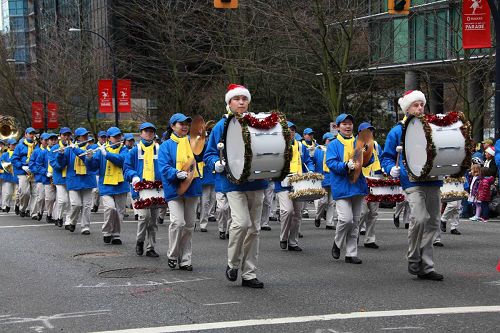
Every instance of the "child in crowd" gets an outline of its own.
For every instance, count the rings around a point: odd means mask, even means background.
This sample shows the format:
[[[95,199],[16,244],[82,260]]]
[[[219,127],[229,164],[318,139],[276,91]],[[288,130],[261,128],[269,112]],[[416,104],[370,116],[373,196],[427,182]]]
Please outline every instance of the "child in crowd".
[[[487,172],[487,168],[481,168],[480,177],[477,196],[478,199],[481,203],[481,208],[480,221],[484,222],[488,222],[489,216],[489,205],[491,201],[492,197],[491,185],[493,185],[495,178],[491,176],[486,176]]]

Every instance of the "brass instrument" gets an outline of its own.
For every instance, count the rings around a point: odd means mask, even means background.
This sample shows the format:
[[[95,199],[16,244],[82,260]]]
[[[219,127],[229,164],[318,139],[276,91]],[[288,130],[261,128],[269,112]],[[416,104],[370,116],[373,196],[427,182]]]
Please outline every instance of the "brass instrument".
[[[192,182],[193,181],[196,169],[196,159],[192,158],[186,162],[181,169],[181,171],[185,171],[188,173],[188,177],[180,182],[177,189],[177,193],[180,197],[181,196],[187,191]]]
[[[68,145],[57,149],[53,151],[50,152],[55,152],[53,153],[64,151],[66,149],[71,147],[71,146],[69,143]],[[90,142],[94,140],[92,139],[90,139],[85,141],[77,143],[75,143],[79,146]]]
[[[366,129],[358,133],[356,142],[356,146],[354,152],[353,161],[355,164],[355,169],[349,171],[349,179],[351,183],[355,183],[358,179],[361,173],[363,167],[367,166],[370,160],[373,153],[374,146],[374,142],[373,133],[370,129]]]
[[[192,119],[190,130],[190,144],[194,155],[200,155],[204,149],[206,137],[206,123],[201,115],[195,115]]]
[[[77,156],[80,157],[87,155],[90,152],[94,153],[100,150],[100,147],[90,150],[87,150],[86,152],[79,155]],[[123,142],[125,141],[120,141],[113,144],[111,144],[108,142],[102,146],[106,147],[105,148],[113,147],[117,145],[125,143]]]
[[[23,134],[20,130],[20,126],[16,119],[17,118],[15,118],[11,116],[0,116],[0,140],[16,139],[17,140]]]
[[[11,162],[7,162],[3,161],[5,162],[1,162],[1,165],[2,169],[8,173],[13,174],[13,167]]]

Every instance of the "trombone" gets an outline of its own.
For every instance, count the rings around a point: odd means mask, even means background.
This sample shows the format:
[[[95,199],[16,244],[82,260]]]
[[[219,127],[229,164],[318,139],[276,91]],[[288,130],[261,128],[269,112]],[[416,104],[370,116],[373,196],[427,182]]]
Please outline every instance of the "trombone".
[[[79,154],[78,157],[81,157],[86,155],[91,152],[94,153],[100,150],[101,147],[109,148],[112,147],[119,145],[124,143],[124,141],[120,141],[113,144],[107,143],[100,147],[90,150],[85,151],[85,153]]]
[[[53,153],[64,151],[66,149],[71,147],[71,145],[68,145],[57,149],[53,151],[50,152],[55,152]],[[79,148],[82,144],[83,145],[92,141],[94,140],[92,139],[87,140],[82,142],[77,142],[76,144]]]

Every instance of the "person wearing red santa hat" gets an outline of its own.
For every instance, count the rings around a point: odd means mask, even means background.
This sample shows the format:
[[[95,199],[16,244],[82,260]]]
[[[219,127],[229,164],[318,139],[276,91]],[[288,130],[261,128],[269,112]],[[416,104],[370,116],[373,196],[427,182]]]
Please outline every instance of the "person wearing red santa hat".
[[[440,210],[441,206],[440,189],[443,183],[441,180],[425,181],[410,181],[405,165],[404,155],[399,158],[399,162],[396,166],[398,153],[396,148],[402,144],[404,125],[404,121],[399,123],[388,133],[381,159],[382,167],[386,173],[395,178],[399,178],[404,191],[405,191],[410,208],[410,224],[408,234],[408,248],[407,257],[409,274],[417,275],[419,279],[439,281],[443,279],[443,275],[436,273],[434,269],[433,252],[433,242],[438,234],[438,230],[440,223]],[[423,114],[426,101],[424,94],[419,90],[408,91],[397,101],[404,113],[408,116],[417,116]]]
[[[483,168],[482,167],[485,177],[490,177],[488,176],[496,177],[498,170],[497,171],[497,166],[495,160],[495,148],[494,146],[490,146],[486,148],[485,153],[485,160]]]

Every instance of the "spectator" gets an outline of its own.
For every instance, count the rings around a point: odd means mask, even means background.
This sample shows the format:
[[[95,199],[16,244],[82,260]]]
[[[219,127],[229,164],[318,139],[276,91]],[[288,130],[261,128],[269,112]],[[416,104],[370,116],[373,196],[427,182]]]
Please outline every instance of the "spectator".
[[[493,146],[488,146],[485,150],[485,160],[483,170],[485,178],[486,177],[491,177],[495,178],[497,174],[497,166],[495,160],[495,147]]]
[[[479,182],[477,194],[477,198],[480,203],[480,214],[476,213],[476,217],[478,214],[480,217],[479,221],[488,222],[489,216],[489,205],[491,201],[492,197],[491,190],[491,185],[493,185],[495,178],[491,176],[485,176],[486,169],[482,167],[481,172],[481,176]]]

